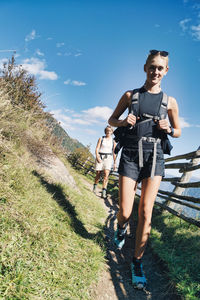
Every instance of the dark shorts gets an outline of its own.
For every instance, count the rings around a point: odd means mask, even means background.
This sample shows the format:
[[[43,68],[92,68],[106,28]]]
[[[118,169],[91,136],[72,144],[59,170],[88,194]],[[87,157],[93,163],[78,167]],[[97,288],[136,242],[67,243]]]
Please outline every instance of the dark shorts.
[[[118,171],[120,175],[128,177],[138,182],[140,182],[145,178],[151,177],[151,173],[153,157],[153,149],[149,149],[147,150],[143,149],[143,166],[141,169],[139,166],[139,154],[138,150],[134,149],[123,148],[121,155]],[[163,150],[161,149],[157,149],[156,163],[155,172],[154,176],[159,176],[165,177],[164,158]]]

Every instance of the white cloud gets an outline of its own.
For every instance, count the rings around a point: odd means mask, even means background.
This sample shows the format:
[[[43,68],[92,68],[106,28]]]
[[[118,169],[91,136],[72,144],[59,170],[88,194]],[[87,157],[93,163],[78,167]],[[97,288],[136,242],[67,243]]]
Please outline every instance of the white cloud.
[[[5,63],[7,64],[9,60],[7,59],[9,58],[3,58],[1,59],[0,60],[0,69],[2,69]]]
[[[64,81],[65,86],[66,85],[80,86],[84,86],[87,84],[84,82],[75,80],[67,79],[68,80]]]
[[[187,19],[181,20],[179,23],[180,26],[183,32],[185,32],[188,28],[188,23],[192,20],[188,18]]]
[[[91,108],[87,110],[84,110],[79,113],[74,112],[74,111],[69,109],[57,110],[51,112],[60,123],[61,121],[65,129],[78,130],[80,130],[80,124],[81,126],[81,130],[93,130],[94,133],[94,128],[89,128],[95,124],[95,129],[97,125],[102,126],[100,127],[105,126],[105,124],[110,116],[113,110],[108,107],[97,107]]]
[[[36,52],[37,55],[40,56],[44,56],[44,53],[41,52],[40,49],[37,49]]]
[[[86,129],[85,132],[89,135],[96,135],[97,133],[98,132],[92,129]]]
[[[95,154],[95,150],[98,138],[104,134],[104,128],[106,127],[107,121],[110,116],[112,112],[112,109],[106,106],[102,107],[98,106],[99,107],[94,107],[80,112],[76,112],[72,110],[67,108],[51,111],[55,118],[60,124],[65,131],[73,138],[77,139],[85,145],[91,145],[91,152]]]
[[[179,117],[180,120],[180,124],[181,128],[187,128],[193,126],[191,125],[186,121],[185,120],[183,117]]]
[[[73,54],[70,52],[66,52],[65,51],[64,56],[71,56]]]
[[[53,71],[47,71],[45,70],[46,66],[46,64],[45,60],[40,60],[37,58],[31,58],[29,59],[25,59],[22,63],[22,67],[26,70],[31,74],[36,75],[34,76],[39,76],[39,79],[43,79],[56,80],[58,79],[58,75]]]
[[[40,70],[39,75],[39,79],[43,79],[56,80],[58,79],[58,75],[53,71],[50,71]]]
[[[59,43],[57,43],[56,46],[58,48],[62,47],[66,44],[63,42]]]
[[[51,114],[53,114],[53,115],[57,121],[59,121],[62,127],[66,130],[73,130],[75,129],[73,125],[72,126],[73,122],[73,119],[69,116],[65,115],[61,109],[56,110],[52,111],[51,110]]]
[[[70,109],[66,109],[65,107],[64,112],[72,114],[74,113],[74,110]]]
[[[71,81],[69,78],[68,80],[64,81],[65,86],[66,85],[69,85]]]
[[[1,60],[0,58],[0,63],[3,64],[8,62],[10,60],[7,58],[2,58]]]
[[[196,40],[200,41],[200,24],[196,26],[191,26],[192,34],[192,35]]]
[[[73,56],[77,57],[83,55],[81,54],[83,53],[78,53]]]
[[[72,116],[75,118],[81,118],[83,116],[79,113],[75,113],[73,112]]]
[[[28,42],[35,39],[36,37],[36,32],[37,31],[33,30],[25,37],[25,41]]]
[[[3,52],[16,52],[16,50],[14,49],[7,49],[5,50],[0,50],[1,54]]]
[[[189,128],[190,126],[190,128],[194,127],[199,128],[200,126],[200,124],[192,124],[191,122],[191,124],[186,121],[184,117],[179,117],[180,123],[180,125],[182,129],[185,128]]]
[[[97,107],[91,108],[87,110],[84,110],[83,112],[87,117],[89,119],[93,120],[98,119],[102,120],[107,121],[111,115],[113,111],[112,109],[106,106],[102,107],[98,106]]]
[[[78,51],[71,49],[73,50],[68,50],[65,52],[63,51],[62,53],[61,51],[57,53],[57,55],[62,56],[71,56],[78,57],[83,55],[81,51],[82,50],[76,50]],[[60,48],[66,44],[62,43],[57,43],[56,46],[58,48]]]
[[[77,86],[84,86],[87,84],[85,82],[77,81],[78,80],[73,80],[71,83],[72,85]]]
[[[85,125],[90,125],[90,121],[85,120],[81,119],[75,119],[72,121],[76,124]]]

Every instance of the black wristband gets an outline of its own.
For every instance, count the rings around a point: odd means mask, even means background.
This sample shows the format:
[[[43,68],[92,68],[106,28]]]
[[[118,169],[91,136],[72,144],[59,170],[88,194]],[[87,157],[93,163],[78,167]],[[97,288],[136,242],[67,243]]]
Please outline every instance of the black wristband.
[[[167,134],[173,137],[174,133],[174,128],[170,126],[171,130],[172,131],[169,133]]]

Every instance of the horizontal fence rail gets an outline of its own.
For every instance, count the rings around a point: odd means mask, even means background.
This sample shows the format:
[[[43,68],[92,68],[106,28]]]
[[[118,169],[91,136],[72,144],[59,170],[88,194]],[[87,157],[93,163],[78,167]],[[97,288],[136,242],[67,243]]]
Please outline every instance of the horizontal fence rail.
[[[163,182],[169,183],[173,186],[175,186],[172,192],[167,191],[159,189],[155,203],[161,208],[191,224],[193,224],[200,227],[199,210],[200,212],[200,197],[195,197],[187,195],[183,195],[186,188],[191,188],[200,189],[200,181],[190,182],[191,177],[194,170],[200,169],[200,146],[197,150],[189,153],[179,155],[165,159],[165,169],[177,169],[181,173],[180,177],[169,177],[163,178]],[[85,175],[89,174],[94,175],[95,173],[95,162],[88,158],[84,162],[78,159],[75,161],[70,161],[74,167],[83,171]],[[109,179],[109,183],[113,186],[118,186],[118,172],[111,171]],[[190,209],[195,212],[197,212],[197,217],[192,217],[188,216],[183,213],[183,208]],[[176,161],[182,159],[191,161],[181,163]],[[136,195],[140,198],[140,194],[137,192],[142,189],[138,186]],[[173,161],[175,163],[167,163]],[[178,210],[176,206],[176,205],[178,205]]]

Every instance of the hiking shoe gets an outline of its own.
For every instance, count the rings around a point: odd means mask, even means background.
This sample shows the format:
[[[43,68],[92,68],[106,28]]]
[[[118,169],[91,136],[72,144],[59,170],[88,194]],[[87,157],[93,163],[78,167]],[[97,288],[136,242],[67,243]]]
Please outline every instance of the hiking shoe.
[[[125,236],[127,229],[128,224],[127,222],[123,228],[121,228],[118,223],[117,225],[117,229],[114,236],[114,242],[116,246],[120,249],[122,248],[125,242]]]
[[[106,193],[106,189],[103,189],[102,192],[102,198],[106,198],[107,197]]]
[[[132,263],[131,264],[132,281],[133,287],[139,289],[143,289],[145,288],[147,283],[146,280],[143,270],[141,259],[136,259],[134,258]]]
[[[97,189],[97,184],[94,184],[93,187],[93,193],[97,194],[96,193]]]

